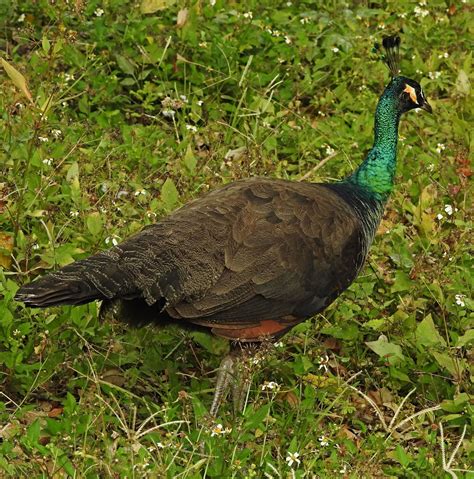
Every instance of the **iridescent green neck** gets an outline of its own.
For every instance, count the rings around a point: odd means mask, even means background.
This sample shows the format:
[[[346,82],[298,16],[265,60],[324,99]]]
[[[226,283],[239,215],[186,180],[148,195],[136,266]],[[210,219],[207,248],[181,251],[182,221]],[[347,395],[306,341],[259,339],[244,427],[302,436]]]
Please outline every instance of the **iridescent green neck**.
[[[396,167],[396,158],[398,134],[398,126],[401,114],[397,109],[396,102],[396,98],[390,84],[383,94],[378,103],[375,116],[375,122],[374,133],[375,137],[373,147],[368,153],[364,161],[344,182],[355,184],[362,187],[370,194],[374,196],[377,200],[386,201],[393,188],[393,183]]]

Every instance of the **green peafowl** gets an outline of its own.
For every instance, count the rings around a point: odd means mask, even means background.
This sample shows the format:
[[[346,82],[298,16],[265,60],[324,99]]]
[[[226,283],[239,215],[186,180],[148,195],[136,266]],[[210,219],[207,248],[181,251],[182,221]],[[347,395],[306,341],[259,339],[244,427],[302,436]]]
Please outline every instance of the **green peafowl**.
[[[244,343],[255,345],[279,338],[297,324],[325,309],[354,281],[363,266],[393,186],[396,165],[398,126],[402,114],[416,108],[432,111],[421,87],[416,81],[399,75],[399,37],[386,37],[383,42],[392,78],[379,100],[375,115],[375,143],[363,162],[350,176],[336,183],[320,184],[261,178],[246,179],[229,184],[189,203],[115,247],[71,264],[20,288],[15,298],[31,307],[47,307],[57,305],[78,305],[97,300],[102,301],[102,310],[127,321],[163,323],[170,322],[207,329],[211,333],[231,340],[233,347],[221,363],[210,413],[214,416],[231,383],[234,384],[234,406],[241,409],[245,382],[239,375]]]

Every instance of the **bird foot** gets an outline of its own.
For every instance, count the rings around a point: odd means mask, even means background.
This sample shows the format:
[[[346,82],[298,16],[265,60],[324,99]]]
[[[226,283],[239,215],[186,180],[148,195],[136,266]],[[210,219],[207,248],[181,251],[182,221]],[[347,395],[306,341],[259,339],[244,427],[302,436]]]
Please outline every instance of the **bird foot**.
[[[213,401],[210,410],[210,417],[216,417],[220,406],[222,402],[226,397],[230,388],[231,392],[234,410],[235,414],[241,413],[244,409],[248,392],[250,388],[253,359],[257,357],[256,353],[260,350],[254,344],[244,345],[240,345],[234,346],[230,353],[225,356],[221,362],[217,376],[215,391]]]

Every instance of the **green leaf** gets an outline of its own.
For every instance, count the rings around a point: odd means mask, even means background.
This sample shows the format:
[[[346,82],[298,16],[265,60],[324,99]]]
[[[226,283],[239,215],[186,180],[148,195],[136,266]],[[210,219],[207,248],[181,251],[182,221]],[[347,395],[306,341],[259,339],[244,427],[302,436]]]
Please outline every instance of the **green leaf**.
[[[459,337],[456,343],[456,347],[464,347],[469,344],[473,342],[474,342],[474,329],[468,329],[464,335]]]
[[[411,289],[413,284],[408,275],[408,274],[403,271],[396,271],[395,274],[395,279],[394,283],[391,288],[391,292],[398,292],[407,291]]]
[[[249,414],[245,424],[245,428],[252,429],[259,427],[264,427],[263,422],[266,418],[269,412],[270,404],[266,404],[260,408],[255,411],[249,410],[250,414]]]
[[[464,366],[462,362],[457,360],[450,356],[446,353],[441,353],[434,350],[432,353],[437,362],[441,367],[445,369],[455,378],[459,378],[462,374],[464,370]]]
[[[171,178],[167,178],[162,187],[161,192],[161,199],[167,210],[170,210],[174,208],[178,202],[179,198],[179,194],[173,181]]]
[[[176,3],[176,0],[142,0],[141,5],[141,13],[148,14],[156,12],[156,11],[165,9],[171,6]]]
[[[49,51],[51,46],[49,41],[47,37],[45,36],[43,36],[42,39],[42,47],[45,54],[46,52],[46,55]]]
[[[411,460],[411,458],[410,457],[400,445],[397,445],[397,446],[395,450],[395,457],[402,466],[406,467],[410,464]]]
[[[33,100],[30,92],[29,91],[25,77],[17,70],[5,60],[1,57],[0,61],[7,74],[10,78],[14,84],[24,95],[32,104]]]
[[[388,342],[385,336],[381,336],[377,341],[367,342],[366,341],[366,345],[379,356],[386,359],[392,365],[405,360],[405,358],[403,354],[400,346],[396,344]]]
[[[446,346],[446,343],[444,339],[439,333],[436,328],[433,321],[431,314],[428,314],[418,325],[416,331],[416,339],[417,343],[428,347],[435,346],[439,345]]]
[[[197,163],[197,161],[192,148],[190,144],[189,144],[186,149],[185,155],[184,155],[183,159],[183,163],[186,169],[190,174],[194,174]]]
[[[121,55],[117,54],[116,57],[117,63],[120,69],[125,73],[132,76],[135,70],[135,65],[128,59]]]
[[[98,236],[99,234],[102,230],[103,224],[102,219],[99,212],[93,212],[87,216],[86,221],[87,227],[90,233],[94,236]]]

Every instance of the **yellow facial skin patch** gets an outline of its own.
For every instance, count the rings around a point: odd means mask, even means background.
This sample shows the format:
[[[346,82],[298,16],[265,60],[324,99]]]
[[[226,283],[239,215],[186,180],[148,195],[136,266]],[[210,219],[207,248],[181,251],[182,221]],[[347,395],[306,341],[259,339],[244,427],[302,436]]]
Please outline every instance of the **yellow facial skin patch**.
[[[409,94],[410,98],[414,103],[418,105],[419,104],[416,93],[415,89],[411,86],[407,84],[404,90],[403,91]]]

